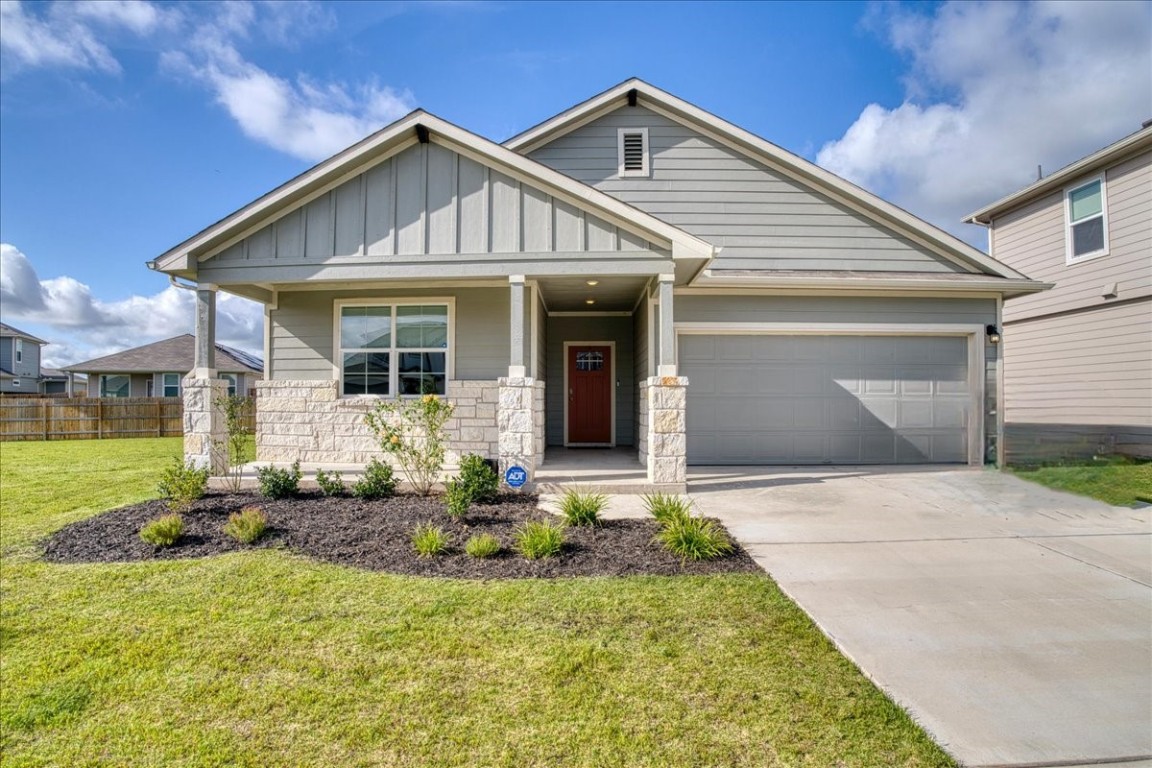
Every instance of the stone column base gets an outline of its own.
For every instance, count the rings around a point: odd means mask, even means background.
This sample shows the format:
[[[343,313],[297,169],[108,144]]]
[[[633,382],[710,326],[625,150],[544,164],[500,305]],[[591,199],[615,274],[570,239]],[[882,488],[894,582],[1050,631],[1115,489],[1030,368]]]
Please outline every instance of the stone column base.
[[[519,378],[508,377],[499,379],[499,405],[497,414],[499,471],[502,479],[509,466],[518,466],[526,470],[528,483],[534,479],[536,468],[543,463],[544,397],[544,384],[529,377]]]
[[[640,450],[641,460],[646,464],[648,481],[653,484],[686,484],[686,392],[688,381],[687,377],[670,376],[666,377],[652,377],[641,383],[641,443]]]
[[[224,474],[228,467],[227,446],[227,432],[224,414],[221,404],[228,392],[228,383],[220,379],[187,377],[183,382],[183,424],[185,461],[199,467],[208,467],[212,477]]]

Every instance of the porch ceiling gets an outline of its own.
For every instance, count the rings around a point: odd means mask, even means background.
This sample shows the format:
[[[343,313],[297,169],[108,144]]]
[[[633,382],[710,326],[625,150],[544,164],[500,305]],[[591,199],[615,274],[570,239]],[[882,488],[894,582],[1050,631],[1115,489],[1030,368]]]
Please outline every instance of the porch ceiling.
[[[645,276],[608,276],[587,275],[578,277],[557,277],[539,278],[538,283],[549,312],[600,311],[632,311],[641,296],[649,278]],[[597,285],[589,286],[588,281],[596,281]],[[588,305],[587,300],[594,300],[594,304]]]

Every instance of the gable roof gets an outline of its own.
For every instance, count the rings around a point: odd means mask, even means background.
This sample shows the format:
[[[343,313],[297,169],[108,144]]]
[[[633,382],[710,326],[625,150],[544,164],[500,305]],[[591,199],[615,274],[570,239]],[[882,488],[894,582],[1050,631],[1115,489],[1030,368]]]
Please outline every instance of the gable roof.
[[[517,152],[528,153],[578,128],[631,103],[639,103],[668,118],[684,124],[788,177],[806,185],[876,222],[903,235],[927,250],[968,268],[999,277],[1026,279],[1023,275],[952,235],[842,178],[770,142],[637,78],[631,78],[505,141],[504,146]]]
[[[0,322],[0,337],[20,337],[44,345],[48,344],[48,342],[33,335],[9,325]]]
[[[713,253],[712,245],[664,221],[533,160],[422,110],[417,110],[303,173],[167,251],[149,264],[150,268],[172,274],[193,270],[195,261],[209,258],[235,242],[342,183],[418,142],[432,141],[518,180],[543,189],[553,196],[649,240],[669,246],[675,258],[709,259]]]
[[[991,224],[991,218],[1012,208],[1061,188],[1079,177],[1113,164],[1127,156],[1152,148],[1152,120],[1141,129],[1045,177],[1026,187],[968,215],[963,222],[987,226]]]
[[[194,367],[195,337],[189,333],[178,336],[65,367],[63,371],[91,373],[137,373],[170,372],[186,373]],[[219,372],[263,372],[263,361],[242,351],[220,344],[216,344],[217,356],[216,367]]]

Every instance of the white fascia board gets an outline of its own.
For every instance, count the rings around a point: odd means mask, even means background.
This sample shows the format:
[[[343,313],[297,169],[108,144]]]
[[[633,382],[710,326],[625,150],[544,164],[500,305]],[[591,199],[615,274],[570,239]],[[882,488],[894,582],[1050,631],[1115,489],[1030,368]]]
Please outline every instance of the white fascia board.
[[[744,154],[793,179],[814,187],[844,205],[906,236],[914,242],[961,266],[1003,277],[1020,278],[1026,277],[957,238],[854,184],[729,122],[638,79],[631,79],[505,142],[505,146],[519,152],[530,152],[594,119],[623,106],[621,102],[633,88],[644,97],[644,105],[656,112],[679,122],[685,121],[710,137]]]
[[[750,276],[714,277],[705,272],[693,282],[692,288],[726,288],[730,289],[751,288],[812,289],[878,290],[887,291],[914,290],[919,291],[979,292],[1015,295],[1040,292],[1051,288],[1055,285],[1026,279],[1001,278],[971,279],[960,282],[953,280],[924,277],[906,278],[898,277],[864,279],[838,276],[823,277],[815,276]]]

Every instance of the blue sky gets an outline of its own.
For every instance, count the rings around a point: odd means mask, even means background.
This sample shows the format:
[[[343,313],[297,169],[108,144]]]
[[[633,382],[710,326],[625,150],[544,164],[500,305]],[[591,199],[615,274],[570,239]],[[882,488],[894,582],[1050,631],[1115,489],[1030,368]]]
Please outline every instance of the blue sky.
[[[147,270],[142,263],[376,128],[418,106],[494,140],[502,140],[631,76],[638,76],[834,171],[982,247],[984,231],[958,224],[962,214],[1034,180],[1037,164],[1051,171],[1136,129],[1152,111],[1152,3],[1110,3],[472,3],[287,3],[1,2],[0,9],[0,313],[5,321],[49,339],[46,360],[58,366],[188,331],[192,324],[190,297]],[[221,303],[221,341],[260,351],[262,313],[247,301],[229,300]]]

